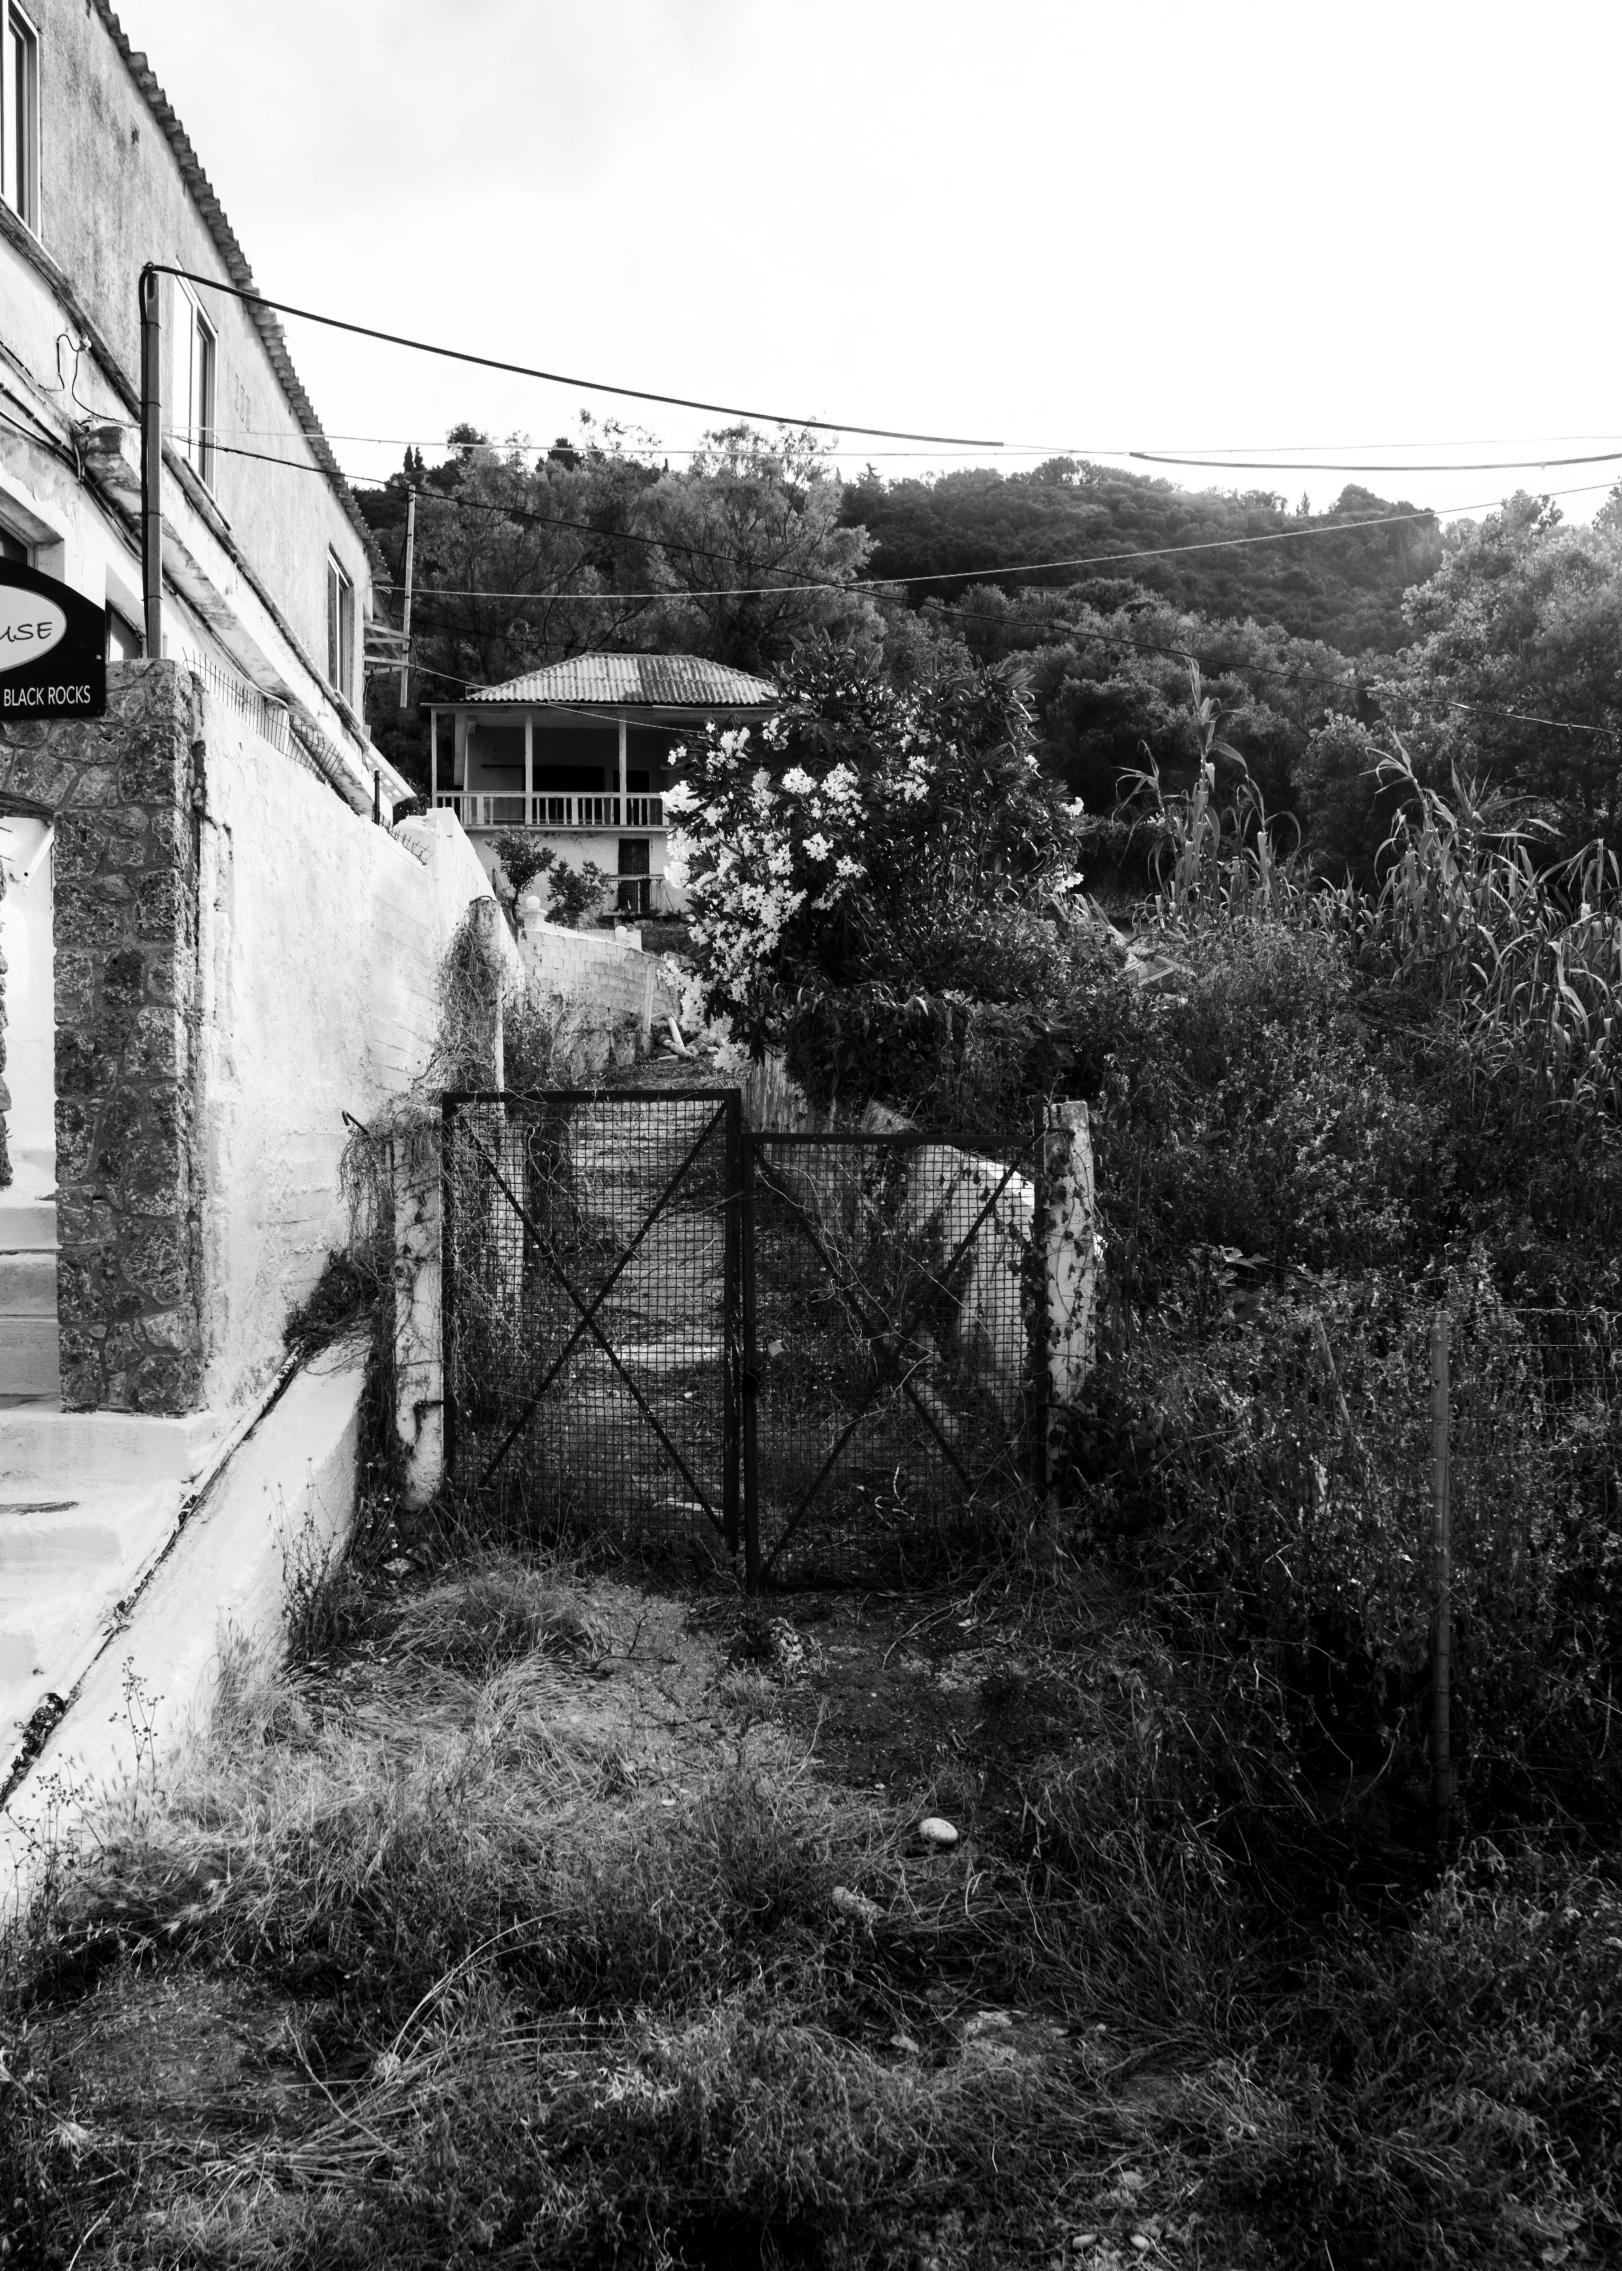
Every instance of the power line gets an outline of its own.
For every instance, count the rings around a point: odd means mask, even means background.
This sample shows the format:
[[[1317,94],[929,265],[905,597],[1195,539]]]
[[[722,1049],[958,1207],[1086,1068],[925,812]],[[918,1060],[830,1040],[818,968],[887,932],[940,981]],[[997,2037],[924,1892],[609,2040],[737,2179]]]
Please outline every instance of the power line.
[[[442,358],[567,386],[723,416],[759,420],[802,429],[854,433],[882,438],[976,448],[1000,448],[1000,443],[972,437],[950,436],[897,429],[883,429],[853,421],[804,418],[728,405],[562,374],[395,334],[298,307],[167,264],[151,263],[150,268],[255,305],[345,332]]]
[[[1297,460],[1251,460],[1185,456],[1139,450],[1125,453],[1134,460],[1151,463],[1231,470],[1264,470],[1294,472],[1325,471],[1345,473],[1457,473],[1484,470],[1524,470],[1554,466],[1585,465],[1622,460],[1622,449],[1574,456],[1464,463],[1352,463]]]

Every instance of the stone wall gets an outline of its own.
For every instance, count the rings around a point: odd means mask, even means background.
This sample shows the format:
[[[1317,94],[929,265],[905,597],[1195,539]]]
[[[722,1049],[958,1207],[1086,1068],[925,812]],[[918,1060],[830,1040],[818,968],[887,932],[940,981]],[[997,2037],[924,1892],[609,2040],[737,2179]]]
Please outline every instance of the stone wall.
[[[69,1407],[179,1412],[196,1404],[201,1373],[200,1256],[191,1077],[197,990],[195,783],[201,727],[199,699],[191,674],[169,662],[111,667],[107,714],[102,720],[0,725],[0,790],[50,810],[55,819],[55,954],[58,1301],[63,1401]]]

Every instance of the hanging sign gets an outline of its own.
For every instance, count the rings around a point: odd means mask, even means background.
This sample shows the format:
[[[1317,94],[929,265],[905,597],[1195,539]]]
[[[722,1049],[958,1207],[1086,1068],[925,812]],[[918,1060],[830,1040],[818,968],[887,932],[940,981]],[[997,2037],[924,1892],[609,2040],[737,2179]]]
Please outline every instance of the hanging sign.
[[[0,559],[0,726],[24,719],[98,718],[106,713],[106,611],[65,584],[21,563]]]

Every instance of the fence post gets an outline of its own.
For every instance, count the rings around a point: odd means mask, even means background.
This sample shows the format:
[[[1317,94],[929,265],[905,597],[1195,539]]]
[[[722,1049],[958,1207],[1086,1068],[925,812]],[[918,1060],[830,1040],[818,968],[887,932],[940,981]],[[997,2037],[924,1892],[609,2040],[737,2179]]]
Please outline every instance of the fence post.
[[[1044,1368],[1039,1469],[1046,1494],[1046,1546],[1050,1557],[1057,1554],[1058,1474],[1065,1443],[1067,1413],[1074,1407],[1094,1363],[1097,1280],[1094,1173],[1088,1107],[1083,1101],[1047,1105],[1043,1117],[1039,1186],[1042,1288],[1038,1319]]]
[[[1450,1508],[1450,1319],[1445,1305],[1432,1320],[1430,1335],[1431,1488],[1432,1492],[1434,1613],[1431,1659],[1432,1689],[1431,1743],[1432,1799],[1438,1861],[1445,1862],[1450,1841],[1453,1794],[1450,1715],[1452,1631]]]
[[[742,1351],[740,1376],[741,1398],[742,1506],[746,1591],[753,1596],[760,1589],[761,1571],[758,1471],[758,1356],[756,1334],[755,1236],[755,1133],[746,1123],[739,1132],[740,1275]]]
[[[456,1365],[456,1256],[457,1220],[455,1208],[453,1146],[457,1098],[447,1095],[442,1098],[440,1154],[440,1254],[441,1444],[444,1473],[453,1475],[457,1448]]]
[[[413,1508],[428,1504],[442,1481],[445,1467],[444,1390],[441,1313],[443,1214],[442,1176],[430,1144],[413,1131],[394,1137],[389,1146],[393,1233],[395,1417],[397,1435],[405,1456],[405,1500]]]
[[[741,1441],[742,1357],[741,1322],[742,1185],[741,1166],[741,1092],[734,1088],[727,1099],[725,1124],[723,1312],[723,1517],[727,1549],[735,1558],[741,1549]]]

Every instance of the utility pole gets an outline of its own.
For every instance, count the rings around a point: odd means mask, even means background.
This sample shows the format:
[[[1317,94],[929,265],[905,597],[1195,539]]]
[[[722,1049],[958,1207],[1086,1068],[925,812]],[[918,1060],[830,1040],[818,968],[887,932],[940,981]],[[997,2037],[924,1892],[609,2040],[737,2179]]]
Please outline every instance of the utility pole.
[[[149,264],[140,271],[139,290],[142,353],[141,450],[141,509],[145,652],[150,660],[162,656],[163,545],[162,538],[162,370],[161,279]]]
[[[399,695],[399,709],[406,710],[409,699],[409,657],[413,580],[415,516],[417,492],[414,486],[408,496],[408,516],[404,568],[404,593],[402,619],[402,650]]]

